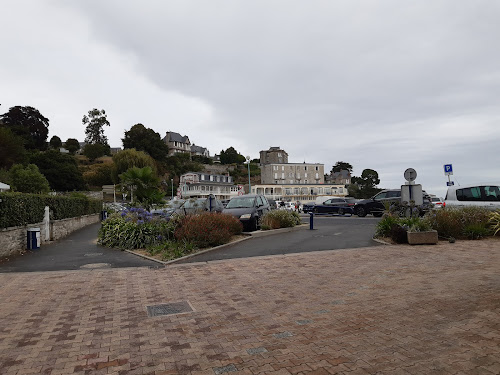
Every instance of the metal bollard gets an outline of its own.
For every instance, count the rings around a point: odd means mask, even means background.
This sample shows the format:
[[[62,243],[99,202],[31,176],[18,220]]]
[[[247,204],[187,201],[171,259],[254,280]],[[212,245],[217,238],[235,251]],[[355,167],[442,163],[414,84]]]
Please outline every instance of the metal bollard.
[[[314,213],[312,212],[308,213],[310,214],[310,230],[311,230],[315,229],[313,227],[313,219]]]

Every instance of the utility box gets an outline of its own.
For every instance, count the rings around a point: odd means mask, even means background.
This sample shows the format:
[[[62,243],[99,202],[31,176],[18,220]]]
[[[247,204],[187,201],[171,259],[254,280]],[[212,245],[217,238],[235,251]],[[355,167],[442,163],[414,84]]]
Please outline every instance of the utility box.
[[[28,228],[27,233],[27,249],[30,250],[36,250],[40,249],[40,243],[41,245],[40,236],[40,228]]]

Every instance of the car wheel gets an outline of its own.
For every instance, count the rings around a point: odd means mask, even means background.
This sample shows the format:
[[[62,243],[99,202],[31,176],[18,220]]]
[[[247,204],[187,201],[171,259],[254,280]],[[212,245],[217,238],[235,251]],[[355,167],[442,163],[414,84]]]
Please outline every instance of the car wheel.
[[[359,218],[360,217],[365,217],[367,214],[366,209],[362,206],[358,207],[357,206],[356,213]]]
[[[258,218],[256,218],[258,217],[254,218],[252,222],[251,221],[250,230],[252,231],[256,231],[258,228]]]
[[[338,210],[338,214],[340,215],[344,215],[344,209],[343,208],[339,208]]]
[[[384,214],[381,212],[374,212],[373,215],[375,217],[380,217]]]

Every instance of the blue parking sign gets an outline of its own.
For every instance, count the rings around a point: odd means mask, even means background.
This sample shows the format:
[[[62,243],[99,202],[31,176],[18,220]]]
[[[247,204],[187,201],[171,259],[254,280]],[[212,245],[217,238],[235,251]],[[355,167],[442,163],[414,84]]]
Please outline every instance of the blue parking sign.
[[[452,164],[445,164],[444,167],[444,174],[447,175],[453,175],[453,171]]]

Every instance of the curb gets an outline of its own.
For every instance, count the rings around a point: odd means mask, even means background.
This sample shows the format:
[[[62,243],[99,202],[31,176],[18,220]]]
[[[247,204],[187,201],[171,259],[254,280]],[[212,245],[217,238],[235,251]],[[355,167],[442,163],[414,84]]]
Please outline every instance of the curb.
[[[392,246],[393,244],[387,242],[376,238],[374,237],[372,237],[372,240],[383,245],[388,245]]]
[[[264,231],[260,230],[255,232],[243,232],[242,235],[248,236],[239,240],[200,251],[195,253],[189,254],[183,257],[167,261],[163,261],[141,254],[135,252],[131,250],[124,250],[125,252],[147,259],[164,265],[168,265],[206,253],[228,247],[249,239],[254,238],[269,236],[270,235],[284,233],[307,228],[309,226],[306,224],[301,224],[294,227],[286,228],[281,228],[272,230],[268,230]]]

